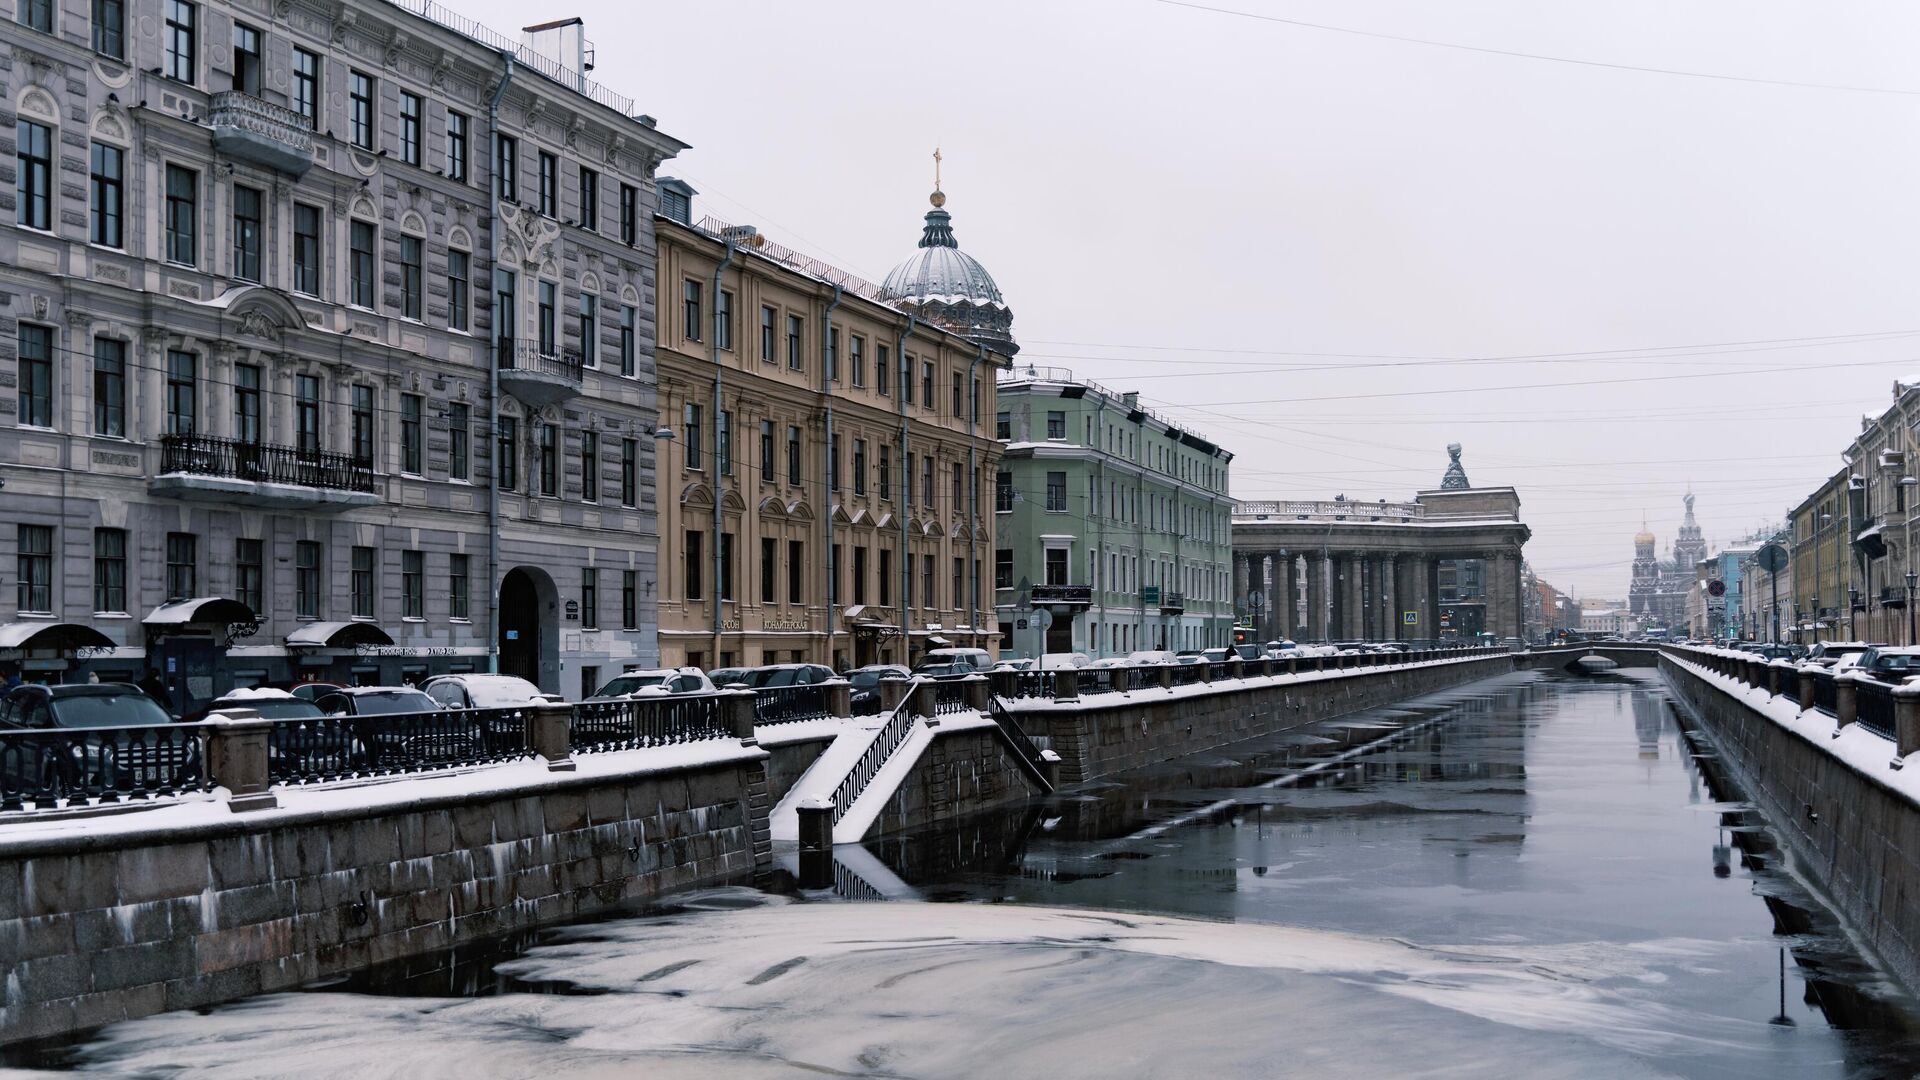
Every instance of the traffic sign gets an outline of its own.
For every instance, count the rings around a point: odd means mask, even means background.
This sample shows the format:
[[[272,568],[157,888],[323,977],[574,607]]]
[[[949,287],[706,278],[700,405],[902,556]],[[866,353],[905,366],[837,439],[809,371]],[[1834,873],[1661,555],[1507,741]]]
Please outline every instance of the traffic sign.
[[[1786,569],[1788,561],[1788,555],[1786,551],[1781,545],[1769,543],[1760,548],[1755,557],[1756,561],[1761,568],[1771,574],[1776,574]]]
[[[1717,579],[1713,579],[1707,583],[1706,590],[1709,595],[1715,597],[1719,597],[1724,596],[1726,589],[1725,583],[1721,580]]]
[[[1053,619],[1050,610],[1043,608],[1035,610],[1031,617],[1031,622],[1034,628],[1045,630],[1049,628]]]
[[[1403,612],[1403,623],[1409,626],[1418,625],[1418,615],[1417,611],[1411,610]]]

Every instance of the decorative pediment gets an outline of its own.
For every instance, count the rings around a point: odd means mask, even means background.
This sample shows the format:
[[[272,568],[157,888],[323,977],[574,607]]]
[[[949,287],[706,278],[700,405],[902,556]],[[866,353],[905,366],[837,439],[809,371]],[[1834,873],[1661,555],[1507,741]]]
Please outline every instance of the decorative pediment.
[[[815,519],[814,513],[809,505],[803,500],[796,500],[786,507],[787,516],[797,521],[810,522]]]
[[[306,327],[304,316],[290,298],[277,290],[262,286],[248,286],[236,291],[227,307],[227,315],[240,335],[259,338],[272,342],[280,342],[285,332]]]
[[[730,512],[743,512],[746,508],[746,503],[737,490],[729,488],[723,491],[721,502],[723,510]]]
[[[836,524],[852,525],[854,520],[848,513],[844,505],[835,503],[830,508],[830,518]]]
[[[941,537],[945,535],[945,531],[940,523],[936,520],[927,520],[922,526],[924,535],[935,537]]]
[[[761,499],[758,505],[758,512],[763,518],[768,517],[778,518],[786,516],[786,507],[780,500],[772,496],[768,496]]]
[[[680,504],[686,507],[709,508],[713,507],[713,498],[711,489],[702,482],[696,481],[686,486],[680,494]]]
[[[880,516],[874,523],[874,528],[884,530],[894,527],[896,520],[895,516],[890,512],[884,512]]]

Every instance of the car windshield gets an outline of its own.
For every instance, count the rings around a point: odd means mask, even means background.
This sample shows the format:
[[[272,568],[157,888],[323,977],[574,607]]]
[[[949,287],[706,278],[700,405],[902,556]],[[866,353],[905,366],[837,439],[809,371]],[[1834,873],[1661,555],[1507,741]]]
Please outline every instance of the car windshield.
[[[791,668],[780,668],[776,669],[763,669],[749,672],[744,680],[755,689],[784,687],[795,684],[800,674],[800,670]]]
[[[360,715],[378,715],[438,711],[439,705],[432,698],[419,691],[396,691],[392,692],[361,694],[354,697],[355,712]]]
[[[76,695],[58,695],[51,698],[50,703],[56,726],[66,728],[96,728],[170,723],[172,719],[151,697],[129,686],[125,691]]]
[[[596,696],[607,697],[627,696],[641,688],[662,685],[667,677],[661,674],[628,674],[614,678],[599,689]]]
[[[251,710],[264,719],[276,720],[317,718],[325,714],[312,702],[296,699],[258,699],[228,700],[222,699],[208,708],[208,714],[230,710]]]
[[[940,663],[938,664],[922,664],[915,669],[916,673],[933,676],[944,676],[967,670],[960,665]]]
[[[870,689],[877,686],[881,679],[891,673],[884,670],[867,670],[851,672],[847,677],[853,687],[861,689]]]

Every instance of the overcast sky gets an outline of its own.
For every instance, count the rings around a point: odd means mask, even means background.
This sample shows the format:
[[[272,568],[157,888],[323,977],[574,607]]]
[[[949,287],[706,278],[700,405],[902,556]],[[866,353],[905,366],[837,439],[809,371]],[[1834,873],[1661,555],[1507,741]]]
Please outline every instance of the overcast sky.
[[[1527,556],[1544,578],[1587,597],[1622,597],[1643,510],[1666,550],[1689,482],[1714,547],[1774,521],[1833,470],[1861,415],[1884,409],[1895,377],[1920,371],[1920,156],[1914,141],[1920,81],[1910,62],[1920,16],[1914,5],[1663,2],[1208,0],[1223,9],[1449,44],[1583,61],[1578,64],[1384,39],[1140,0],[976,0],[963,4],[703,0],[690,4],[590,0],[540,16],[582,15],[598,48],[598,76],[695,148],[661,169],[699,188],[696,211],[759,226],[772,238],[876,281],[914,249],[938,145],[958,241],[993,272],[1014,311],[1022,362],[1059,366],[1126,390],[1233,450],[1236,497],[1402,498],[1437,483],[1455,440],[1475,484],[1516,486],[1534,535]],[[507,31],[530,10],[501,0],[460,0],[460,9]],[[1823,88],[1631,71],[1606,64],[1857,89]]]

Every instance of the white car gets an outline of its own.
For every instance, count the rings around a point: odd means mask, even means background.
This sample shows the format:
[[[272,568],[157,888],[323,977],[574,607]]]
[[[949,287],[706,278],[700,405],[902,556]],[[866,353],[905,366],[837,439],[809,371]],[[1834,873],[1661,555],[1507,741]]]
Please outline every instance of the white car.
[[[626,671],[610,680],[597,690],[588,700],[598,701],[640,696],[705,692],[713,692],[716,688],[707,675],[698,668],[690,666],[670,669],[635,669]]]
[[[1046,670],[1056,670],[1068,668],[1086,668],[1093,662],[1087,654],[1080,652],[1065,652],[1063,653],[1047,653],[1040,658],[1039,667]]]
[[[1126,657],[1103,657],[1092,661],[1084,666],[1084,669],[1092,670],[1135,667],[1135,662]]]
[[[1166,650],[1145,650],[1130,652],[1126,658],[1126,662],[1136,665],[1172,665],[1178,662],[1174,653]]]
[[[533,703],[562,701],[560,696],[542,692],[534,683],[517,676],[488,673],[437,675],[420,684],[419,689],[445,708],[510,708]]]

